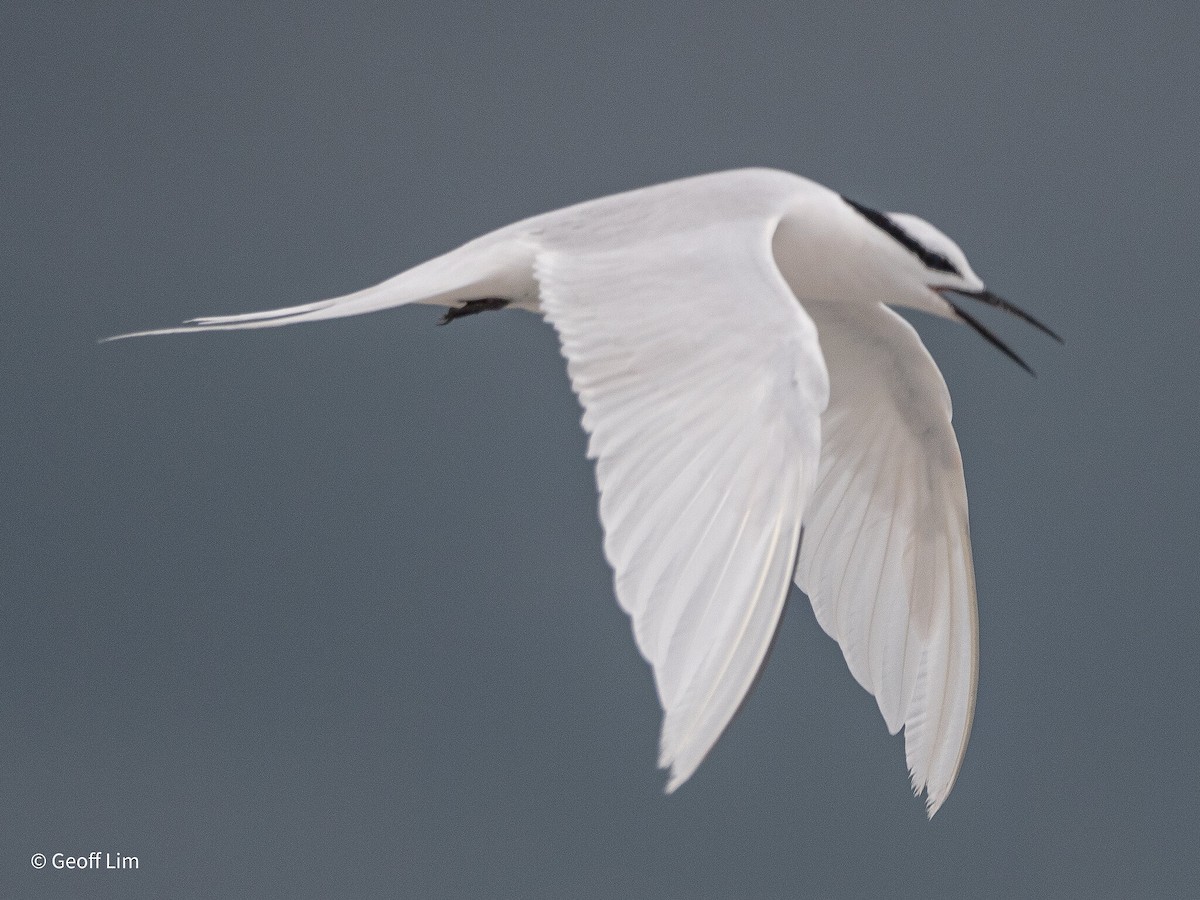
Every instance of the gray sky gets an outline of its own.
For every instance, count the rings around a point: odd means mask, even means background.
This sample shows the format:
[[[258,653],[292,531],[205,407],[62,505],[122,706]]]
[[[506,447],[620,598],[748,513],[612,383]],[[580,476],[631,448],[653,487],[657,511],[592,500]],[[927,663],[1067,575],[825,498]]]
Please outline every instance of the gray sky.
[[[882,5],[813,10],[794,3],[637,7],[284,4],[12,4],[0,11],[0,249],[6,326],[0,334],[0,416],[5,436],[0,484],[0,894],[7,896],[821,897],[1186,896],[1200,886],[1200,605],[1196,602],[1200,435],[1195,63],[1200,17],[1195,4]],[[984,279],[1067,336],[1062,349],[1016,320],[987,318],[1041,373],[1034,381],[961,326],[915,319],[951,387],[968,482],[980,606],[981,675],[974,735],[955,791],[932,824],[909,792],[902,750],[796,591],[758,690],[695,777],[671,798],[654,766],[659,715],[650,677],[612,595],[578,413],[550,327],[514,312],[438,327],[428,308],[279,331],[95,345],[97,336],[189,318],[300,302],[363,287],[501,224],[575,201],[683,175],[751,164],[794,169],[876,207],[919,213],[957,238]],[[31,854],[136,854],[136,873],[33,871]]]

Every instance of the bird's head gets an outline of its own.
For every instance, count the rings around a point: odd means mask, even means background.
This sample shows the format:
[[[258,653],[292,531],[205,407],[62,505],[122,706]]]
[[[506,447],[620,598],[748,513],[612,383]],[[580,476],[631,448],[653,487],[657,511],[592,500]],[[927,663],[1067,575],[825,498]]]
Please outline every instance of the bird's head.
[[[1061,337],[1029,314],[990,291],[972,269],[960,247],[944,233],[926,220],[912,214],[892,212],[882,213],[843,197],[846,203],[866,222],[873,226],[876,237],[886,238],[874,241],[889,271],[890,291],[884,302],[907,306],[965,323],[1032,375],[1030,367],[993,333],[959,305],[955,298],[967,297],[1003,310],[1024,320],[1061,343]]]

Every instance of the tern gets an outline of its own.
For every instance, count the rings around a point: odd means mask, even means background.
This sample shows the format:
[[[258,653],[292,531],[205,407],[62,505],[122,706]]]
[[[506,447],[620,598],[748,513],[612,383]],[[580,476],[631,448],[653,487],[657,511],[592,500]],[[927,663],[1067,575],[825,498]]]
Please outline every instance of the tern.
[[[820,627],[838,642],[854,678],[873,696],[892,735],[903,729],[911,785],[931,818],[950,793],[962,763],[973,718],[978,666],[977,611],[964,475],[944,379],[913,327],[889,307],[904,307],[963,322],[1027,370],[1024,361],[962,306],[964,297],[1013,313],[1060,341],[1048,327],[987,289],[955,242],[928,222],[911,214],[879,212],[799,175],[768,169],[745,169],[703,175],[604,197],[516,222],[354,294],[268,311],[193,319],[183,325],[117,337],[266,328],[332,319],[412,304],[445,306],[444,323],[509,306],[541,314],[558,333],[595,464],[605,554],[614,571],[616,599],[631,621],[637,648],[650,665],[664,715],[659,758],[670,794],[695,772],[746,698],[769,652],[792,581],[809,597]]]

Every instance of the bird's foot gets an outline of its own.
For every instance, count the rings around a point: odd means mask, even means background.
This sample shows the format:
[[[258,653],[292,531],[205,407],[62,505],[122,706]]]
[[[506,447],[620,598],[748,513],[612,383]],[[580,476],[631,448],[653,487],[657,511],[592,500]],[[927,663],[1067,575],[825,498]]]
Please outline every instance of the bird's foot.
[[[459,318],[484,312],[502,309],[509,305],[510,301],[499,298],[484,298],[465,301],[457,306],[448,308],[438,324],[443,325]]]

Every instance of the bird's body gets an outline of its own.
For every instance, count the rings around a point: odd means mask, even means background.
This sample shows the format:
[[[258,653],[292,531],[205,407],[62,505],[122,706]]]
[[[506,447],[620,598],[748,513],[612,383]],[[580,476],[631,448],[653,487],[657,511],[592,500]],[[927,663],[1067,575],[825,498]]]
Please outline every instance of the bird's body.
[[[915,791],[925,791],[931,816],[950,791],[962,760],[972,720],[977,666],[976,611],[963,476],[945,384],[913,329],[883,304],[902,305],[966,321],[999,346],[999,342],[944,296],[951,290],[1018,312],[986,291],[955,244],[927,223],[910,215],[877,213],[809,180],[785,172],[753,169],[712,174],[606,197],[514,223],[354,295],[269,312],[206,318],[164,332],[261,328],[354,315],[412,303],[443,304],[451,317],[510,305],[544,315],[558,331],[596,464],[606,554],[615,571],[617,599],[631,618],[639,650],[651,664],[664,713],[660,764],[671,769],[669,791],[690,777],[744,700],[770,646],[792,579],[809,595],[822,627],[840,643],[854,676],[875,696],[891,732],[905,728],[907,759]]]

